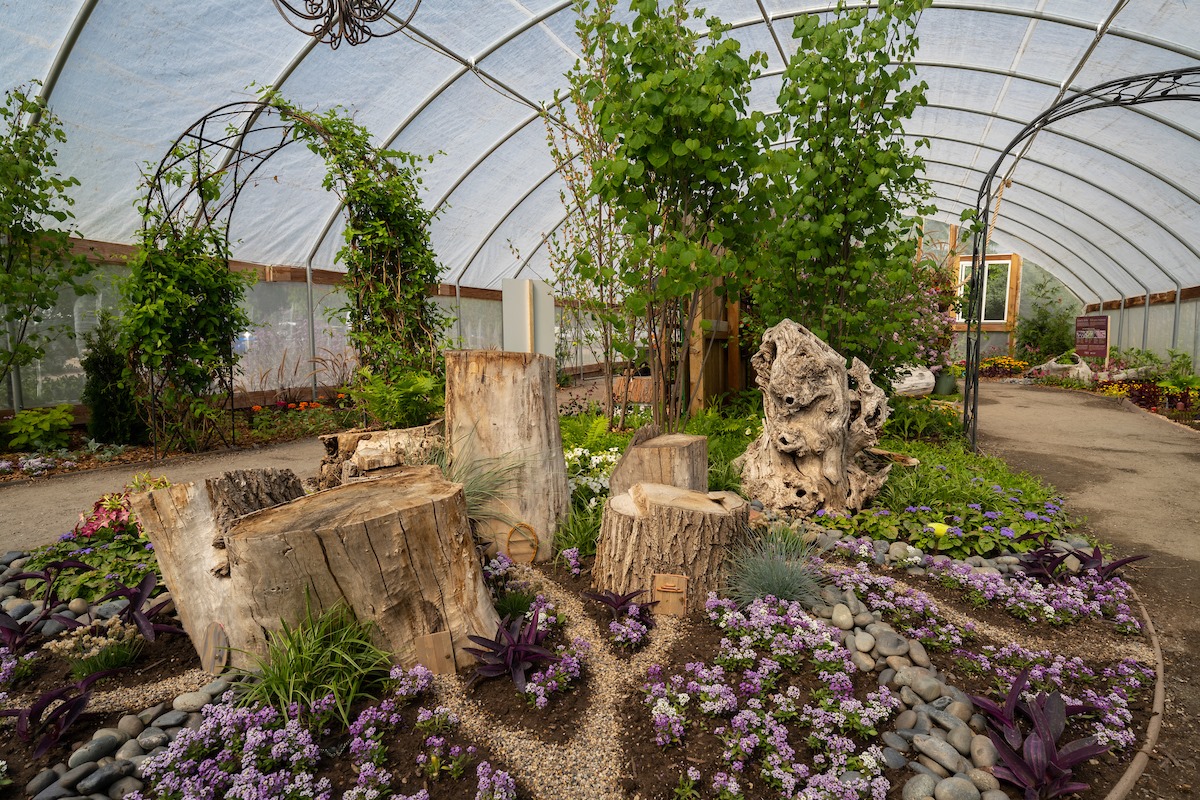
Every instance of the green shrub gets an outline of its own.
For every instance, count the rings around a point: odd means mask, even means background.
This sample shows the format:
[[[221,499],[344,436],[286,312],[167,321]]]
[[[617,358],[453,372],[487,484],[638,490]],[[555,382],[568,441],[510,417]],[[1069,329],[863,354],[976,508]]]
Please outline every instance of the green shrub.
[[[962,439],[961,419],[958,412],[953,406],[933,401],[927,398],[913,398],[897,396],[889,399],[890,415],[884,426],[884,435],[908,441],[920,440],[937,442],[942,441],[948,442]]]
[[[81,400],[89,409],[88,435],[97,442],[121,444],[138,444],[146,441],[148,430],[139,416],[135,395],[122,380],[128,356],[120,342],[120,328],[114,316],[108,311],[102,311],[97,318],[97,326],[81,336],[87,352],[80,361],[86,376]]]
[[[556,553],[577,547],[580,557],[595,555],[597,542],[601,526],[604,504],[601,500],[592,506],[573,504],[569,515],[558,527],[555,534],[554,545]]]
[[[362,699],[374,699],[374,693],[389,676],[390,662],[388,654],[374,645],[371,640],[373,624],[360,621],[343,601],[314,617],[311,605],[306,599],[305,617],[295,628],[283,622],[281,631],[269,633],[266,657],[255,657],[256,666],[238,696],[239,703],[245,705],[268,704],[285,715],[293,704],[305,709],[328,696],[333,696],[333,706],[329,713],[348,728],[353,704]]]
[[[617,448],[620,452],[626,448],[633,435],[633,431],[609,431],[607,417],[599,411],[591,411],[587,413],[562,417],[560,421],[564,450],[569,451],[575,448],[581,448],[594,452]]]
[[[516,619],[524,617],[529,611],[536,597],[533,593],[519,590],[508,590],[500,592],[495,602],[495,609],[501,619],[508,618]]]
[[[41,452],[66,448],[70,442],[70,429],[74,421],[72,405],[62,404],[52,408],[38,409],[27,409],[19,412],[2,427],[8,439],[8,449],[16,451],[33,450]]]
[[[404,371],[393,374],[376,373],[365,367],[360,370],[357,385],[351,388],[350,393],[356,403],[374,422],[387,428],[406,428],[424,425],[441,414],[444,406],[444,381],[428,372],[418,371]]]
[[[1020,318],[1017,328],[1017,343],[1023,358],[1033,363],[1040,363],[1074,348],[1074,326],[1078,303],[1058,287],[1057,282],[1048,276],[1033,283],[1030,289],[1033,298],[1030,313]]]
[[[818,598],[824,582],[821,570],[813,562],[814,548],[788,532],[773,531],[758,537],[730,554],[727,574],[728,596],[743,607],[755,600],[769,595],[781,600],[810,602]]]

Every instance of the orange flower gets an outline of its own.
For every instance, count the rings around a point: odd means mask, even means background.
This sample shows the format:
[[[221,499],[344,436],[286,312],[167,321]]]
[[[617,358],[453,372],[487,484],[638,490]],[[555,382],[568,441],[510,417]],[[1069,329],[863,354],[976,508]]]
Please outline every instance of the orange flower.
[[[295,403],[289,403],[287,407],[290,409],[296,409],[297,407]]]
[[[258,405],[255,405],[251,406],[251,411],[254,412],[258,412],[262,411],[262,406]]]

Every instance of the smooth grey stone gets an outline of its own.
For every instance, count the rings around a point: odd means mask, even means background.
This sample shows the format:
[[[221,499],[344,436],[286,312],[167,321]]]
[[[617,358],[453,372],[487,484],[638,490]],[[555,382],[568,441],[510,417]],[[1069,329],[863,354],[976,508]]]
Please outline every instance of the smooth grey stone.
[[[18,592],[18,588],[13,584],[0,585],[0,598],[6,599],[15,596]]]
[[[964,731],[969,740],[972,734],[965,724],[955,716],[945,711],[940,710],[931,706],[924,706],[921,710],[925,711],[933,721],[946,731],[951,731],[957,729]]]
[[[134,756],[142,755],[146,754],[144,749],[135,739],[125,742],[116,752],[114,756],[118,759],[127,760]]]
[[[27,601],[22,600],[12,604],[12,606],[6,609],[7,613],[16,620],[20,620],[29,614],[34,610],[33,604]]]
[[[940,696],[929,702],[929,706],[934,709],[941,711],[944,711],[952,701],[951,699],[944,694],[945,685],[942,686],[943,691]]]
[[[951,775],[951,771],[943,767],[935,760],[926,755],[919,755],[917,761],[927,769],[932,774],[945,779]]]
[[[876,647],[879,653],[884,656],[901,656],[907,654],[909,647],[908,640],[898,634],[893,633],[883,633],[876,636]]]
[[[137,738],[137,744],[147,752],[155,748],[166,744],[168,740],[167,734],[162,729],[152,726],[145,729]]]
[[[52,637],[57,636],[67,630],[66,625],[54,619],[47,619],[40,627],[40,633],[47,637]]]
[[[84,598],[75,598],[69,601],[68,608],[69,610],[76,615],[87,613],[89,610],[89,604]]]
[[[985,717],[980,714],[973,714],[968,722],[968,726],[977,734],[985,734],[988,728],[988,725]]]
[[[938,782],[937,778],[933,776],[925,774],[919,774],[908,780],[903,787],[902,794],[903,800],[921,800],[923,798],[932,796],[934,790]]]
[[[27,554],[21,551],[11,550],[6,552],[2,555],[0,555],[0,564],[8,568],[16,560],[27,557]]]
[[[875,670],[876,662],[866,653],[855,650],[851,656],[851,661],[859,671],[866,673]]]
[[[198,711],[212,701],[212,697],[208,693],[201,691],[183,693],[175,698],[172,705],[173,710],[189,713]]]
[[[199,730],[203,724],[204,718],[203,714],[199,712],[194,712],[188,715],[188,719],[183,727],[193,730]]]
[[[139,779],[144,779],[143,764],[153,756],[149,753],[139,756],[135,756],[128,759],[134,766],[133,767],[132,777]]]
[[[957,777],[952,777],[940,782],[935,789],[934,796],[937,800],[980,800],[980,791],[968,780]]]
[[[68,766],[73,768],[87,762],[93,762],[107,755],[111,754],[124,743],[123,739],[110,735],[105,735],[93,739],[74,752],[68,760]]]
[[[96,607],[93,612],[94,616],[101,619],[108,619],[119,613],[128,606],[129,602],[127,598],[121,597],[102,604]]]
[[[213,698],[218,698],[225,692],[231,688],[231,683],[225,679],[217,679],[198,690],[208,694]]]
[[[899,695],[901,701],[907,706],[911,708],[916,706],[922,703],[922,699],[908,686],[902,686]]]
[[[885,764],[889,769],[899,769],[904,767],[907,763],[907,759],[901,752],[889,747],[885,747],[882,752],[882,756]]]
[[[842,630],[847,631],[854,627],[853,616],[847,606],[843,603],[838,603],[833,608],[831,619],[832,624],[836,627]]]
[[[942,695],[951,702],[960,702],[966,705],[971,709],[971,713],[974,713],[974,707],[973,702],[966,693],[954,686],[944,685]]]
[[[898,541],[890,544],[887,551],[887,555],[894,560],[900,560],[908,556],[908,546],[906,542]]]
[[[907,655],[914,665],[929,668],[931,665],[931,661],[924,646],[919,640],[914,639],[909,641],[909,649]]]
[[[129,794],[136,791],[140,791],[144,787],[144,783],[140,780],[131,776],[126,776],[113,783],[108,790],[107,797],[111,800],[121,800]]]
[[[921,567],[914,566],[912,567],[906,568],[905,572],[907,575],[916,577],[919,576],[923,576],[927,574],[925,569]]]
[[[864,611],[854,615],[853,620],[854,625],[860,627],[870,624],[874,621],[874,617],[869,611]]]
[[[820,596],[824,603],[831,607],[843,601],[843,597],[840,591],[831,586],[827,586],[820,591]]]
[[[880,737],[884,745],[903,753],[909,751],[909,744],[907,740],[892,731],[884,731]]]
[[[896,673],[894,669],[887,667],[878,675],[878,684],[882,686],[891,684],[894,680]]]
[[[942,742],[946,742],[946,732],[939,728],[934,727],[929,731],[928,735]]]
[[[910,761],[908,764],[909,769],[916,774],[931,777],[935,783],[941,780],[941,776],[931,770],[923,764],[917,761]]]
[[[894,731],[898,735],[909,741],[914,737],[922,732],[914,728],[899,728]]]
[[[826,605],[820,605],[822,606],[815,607],[813,612],[817,617],[828,620],[832,617],[832,608]]]
[[[915,727],[917,720],[917,716],[915,712],[911,710],[905,710],[897,716],[895,723],[897,729],[911,729]]]
[[[66,787],[61,784],[56,782],[47,787],[33,797],[33,800],[59,800],[75,795],[74,789]]]
[[[981,793],[981,800],[1012,800],[1003,790],[988,790]]]
[[[980,768],[994,767],[997,763],[998,753],[990,738],[984,735],[975,735],[969,748],[971,760],[975,767]]]
[[[928,676],[921,676],[912,682],[911,687],[913,691],[923,699],[927,701],[931,701],[936,699],[941,696],[942,687],[942,683],[935,678]]]
[[[88,800],[110,800],[107,795],[107,794],[99,792],[93,792],[87,796]]]
[[[999,781],[992,773],[976,768],[967,771],[966,776],[976,787],[981,792],[992,790],[997,790],[1001,787]]]
[[[917,721],[915,728],[922,733],[928,734],[933,730],[933,725],[928,715],[918,710],[917,713]]]
[[[753,499],[750,503],[752,509],[760,512],[763,511],[764,507],[763,503],[757,499]]]
[[[57,784],[64,788],[74,790],[77,783],[97,769],[97,765],[89,761],[85,761],[69,769],[59,777]]]
[[[855,770],[847,770],[839,775],[839,782],[847,785],[862,779],[862,774]]]
[[[970,720],[973,710],[971,704],[965,703],[955,700],[950,703],[946,708],[947,712],[964,723]]]
[[[116,761],[103,766],[79,782],[76,788],[79,792],[88,794],[105,791],[115,781],[130,774],[133,765],[127,761]]]
[[[912,666],[912,665],[908,658],[904,656],[896,656],[887,656],[885,660],[888,666],[898,671],[904,668]]]
[[[188,712],[177,710],[173,710],[165,713],[153,720],[152,725],[165,730],[168,728],[181,726],[187,721]]]
[[[108,727],[99,729],[93,733],[92,739],[95,740],[107,736],[111,736],[118,739],[118,746],[129,740],[130,736],[114,727]]]
[[[135,738],[145,729],[146,725],[135,714],[127,714],[120,719],[117,724],[117,730],[123,733],[130,738]]]
[[[25,785],[25,793],[28,795],[36,795],[49,786],[58,780],[60,774],[49,768],[40,772]]]
[[[181,726],[175,726],[177,727],[172,727],[165,730],[166,736],[167,734],[168,743],[172,742],[175,740],[182,728]]]
[[[931,736],[923,735],[914,736],[913,743],[914,747],[920,752],[934,760],[948,771],[956,771],[961,756],[954,747]]]
[[[144,710],[137,715],[140,720],[148,726],[151,725],[153,720],[167,711],[170,707],[169,703],[163,702]]]
[[[951,744],[961,754],[965,756],[969,756],[973,739],[973,734],[964,724],[951,730],[947,734],[947,742]]]

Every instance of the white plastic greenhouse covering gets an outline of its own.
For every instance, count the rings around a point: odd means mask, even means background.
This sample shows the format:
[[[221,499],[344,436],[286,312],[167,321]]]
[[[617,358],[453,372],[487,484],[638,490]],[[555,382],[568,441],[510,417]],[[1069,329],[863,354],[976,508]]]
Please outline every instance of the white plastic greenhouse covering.
[[[138,226],[139,169],[160,160],[172,142],[197,119],[224,103],[255,98],[255,85],[276,87],[293,103],[318,110],[343,105],[384,144],[436,158],[424,173],[424,200],[439,213],[431,234],[446,283],[497,289],[504,277],[548,277],[547,238],[565,216],[538,109],[550,100],[577,56],[576,17],[570,0],[423,0],[405,33],[334,50],[289,27],[270,0],[0,0],[0,82],[7,88],[36,78],[70,137],[58,161],[63,171],[80,179],[75,209],[79,231],[87,239],[129,244]],[[931,142],[925,155],[941,218],[950,221],[973,205],[981,177],[1021,127],[1065,94],[1128,75],[1200,65],[1200,0],[936,0],[920,19],[919,77],[928,83],[929,106],[919,111],[906,133]],[[1011,177],[992,240],[998,247],[1027,253],[1088,303],[1200,285],[1200,103],[1174,102],[1082,113],[1041,132]],[[241,197],[231,233],[235,258],[254,263],[331,269],[340,237],[339,202],[321,188],[322,165],[300,146],[274,157]],[[772,107],[797,15],[829,12],[835,3],[791,0],[692,0],[729,24],[745,49],[767,52],[770,66],[754,88],[758,108]],[[407,17],[414,0],[399,0],[392,13]]]

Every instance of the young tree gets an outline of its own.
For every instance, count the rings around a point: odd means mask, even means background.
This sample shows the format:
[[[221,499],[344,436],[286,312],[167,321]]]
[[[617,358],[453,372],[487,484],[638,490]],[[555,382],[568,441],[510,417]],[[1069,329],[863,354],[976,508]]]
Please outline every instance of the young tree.
[[[590,195],[614,209],[614,219],[629,246],[616,266],[616,278],[626,290],[622,303],[630,315],[646,319],[649,359],[655,387],[654,420],[667,431],[677,427],[686,409],[688,392],[687,339],[696,324],[704,291],[737,292],[764,216],[753,208],[747,189],[764,156],[762,113],[748,111],[750,85],[766,58],[760,52],[744,58],[736,40],[726,38],[719,20],[706,19],[703,34],[686,26],[703,13],[688,11],[686,0],[674,0],[661,11],[657,0],[631,0],[634,17],[630,23],[615,21],[603,8],[583,21],[581,41],[599,68],[586,82],[584,92],[601,138],[613,152],[595,163]]]
[[[29,364],[45,355],[45,345],[58,331],[48,328],[36,329],[56,305],[62,288],[71,288],[77,295],[91,291],[86,280],[93,268],[83,256],[71,253],[70,230],[54,227],[70,224],[72,199],[67,192],[80,183],[73,177],[62,177],[57,170],[55,145],[67,139],[59,120],[29,93],[29,88],[21,87],[6,91],[4,105],[0,109],[0,235],[0,316],[5,328],[0,339],[0,383],[14,367]]]
[[[911,220],[933,210],[926,206],[930,191],[922,176],[924,161],[903,138],[903,125],[925,101],[925,83],[915,81],[912,59],[919,45],[914,31],[919,14],[932,0],[881,0],[876,7],[849,8],[843,0],[826,22],[815,14],[799,17],[795,28],[798,50],[786,68],[779,98],[779,134],[784,145],[776,150],[767,177],[778,197],[769,248],[773,261],[758,284],[754,299],[768,326],[787,316],[805,325],[846,357],[857,356],[871,367],[876,378],[888,381],[899,365],[915,356],[915,345],[905,334],[927,306],[926,269],[914,269],[919,239]]]

